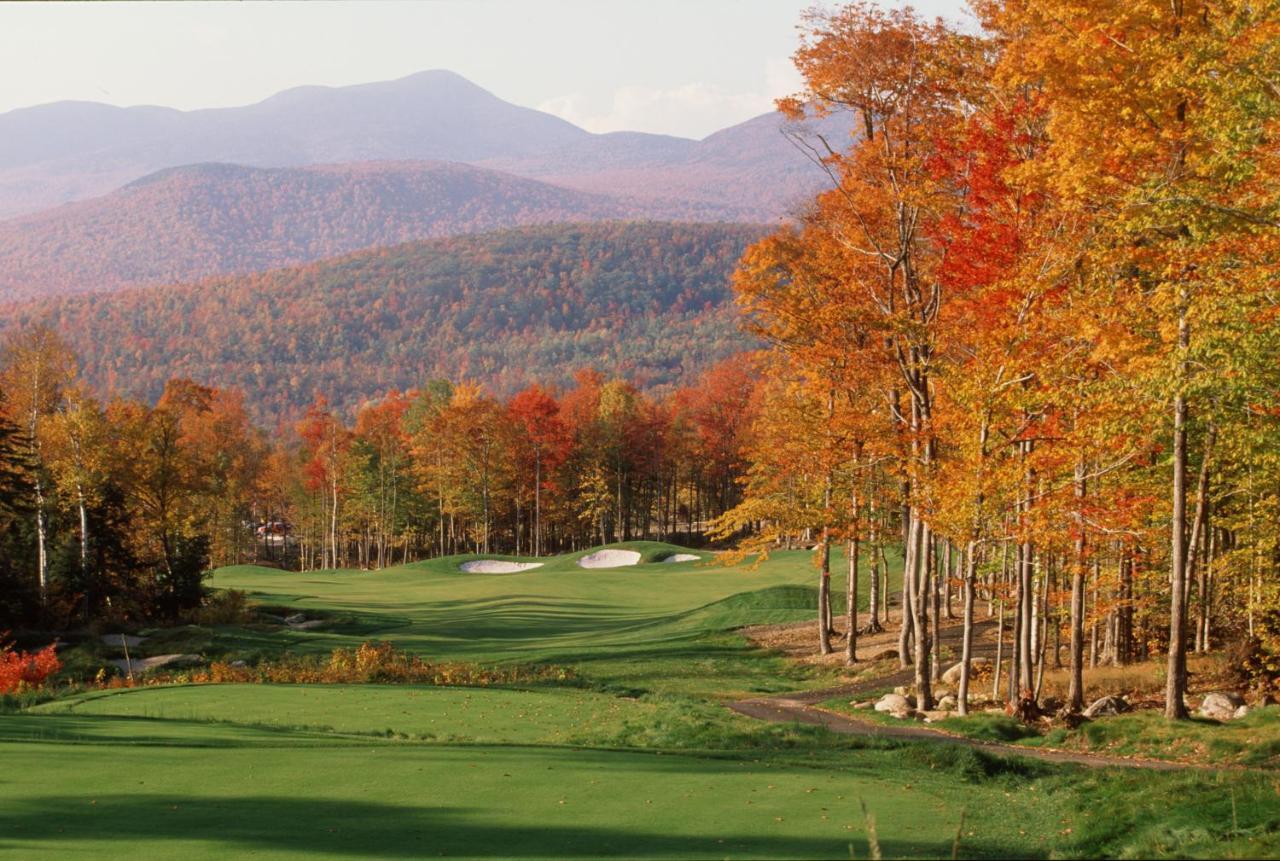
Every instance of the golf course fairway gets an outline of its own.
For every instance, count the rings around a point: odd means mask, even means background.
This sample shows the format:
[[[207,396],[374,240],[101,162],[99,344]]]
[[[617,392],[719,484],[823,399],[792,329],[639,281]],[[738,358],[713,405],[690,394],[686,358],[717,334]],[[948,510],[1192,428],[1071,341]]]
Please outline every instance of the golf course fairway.
[[[187,684],[68,692],[0,716],[0,858],[582,858],[609,857],[698,858],[1041,857],[1099,854],[1247,854],[1269,813],[1237,809],[1235,836],[1202,829],[1171,838],[1166,823],[1208,815],[1226,801],[1221,775],[1209,772],[1142,774],[1005,759],[954,746],[837,736],[819,728],[758,722],[722,707],[732,697],[819,687],[834,680],[834,671],[796,664],[753,646],[735,630],[743,625],[808,619],[816,600],[811,553],[781,551],[762,564],[719,565],[705,552],[697,562],[662,563],[676,546],[633,541],[620,547],[643,554],[639,565],[585,570],[574,553],[516,573],[467,573],[459,567],[469,560],[511,557],[451,557],[378,572],[340,571],[294,573],[244,566],[216,571],[212,586],[245,591],[254,604],[298,612],[324,622],[307,630],[255,625],[155,630],[138,652],[193,651],[226,661],[326,653],[376,639],[434,661],[552,665],[565,677],[521,688],[367,684]],[[1165,824],[1155,833],[1144,811],[1161,805]]]

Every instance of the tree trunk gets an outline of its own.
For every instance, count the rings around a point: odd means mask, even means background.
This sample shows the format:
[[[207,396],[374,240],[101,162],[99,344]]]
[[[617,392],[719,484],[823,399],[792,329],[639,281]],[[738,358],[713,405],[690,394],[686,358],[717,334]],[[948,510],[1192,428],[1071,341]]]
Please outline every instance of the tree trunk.
[[[942,581],[943,593],[943,603],[946,619],[951,620],[955,618],[952,603],[953,550],[952,544],[949,539],[945,544],[944,563],[944,576]]]
[[[931,612],[930,665],[931,679],[935,682],[940,682],[941,674],[939,645],[941,641],[940,632],[942,579],[947,575],[945,569],[939,568],[936,549],[938,544],[936,540],[931,543],[930,562],[928,569],[930,580],[930,592],[932,603]]]
[[[1002,658],[1003,657],[1005,601],[1002,597],[998,603],[999,607],[997,621],[996,653],[993,666],[992,689],[992,700],[999,700],[999,688],[1001,677]]]
[[[847,624],[848,628],[846,644],[846,663],[851,666],[857,662],[857,618],[860,552],[860,534],[861,502],[858,490],[858,478],[856,474],[851,481],[851,536],[848,542]],[[858,444],[855,448],[854,464],[856,470],[860,465],[862,445]]]
[[[1084,609],[1086,561],[1086,544],[1084,510],[1086,490],[1085,466],[1082,458],[1076,465],[1075,492],[1078,510],[1077,517],[1077,533],[1075,543],[1075,564],[1073,568],[1070,613],[1070,678],[1067,709],[1071,712],[1081,712],[1083,707]]]
[[[820,549],[821,559],[821,564],[818,601],[818,624],[819,650],[821,655],[831,654],[830,629],[830,550],[826,528],[824,528],[823,537]]]
[[[957,709],[960,716],[968,715],[968,694],[970,683],[974,613],[974,596],[977,543],[971,540],[966,549],[964,563],[965,567],[963,583],[963,601],[962,610],[963,624],[961,654],[961,672],[957,695]]]
[[[1173,472],[1171,534],[1170,613],[1165,715],[1168,720],[1186,720],[1188,714],[1184,699],[1186,688],[1186,611],[1185,590],[1187,569],[1186,516],[1186,485],[1188,404],[1183,386],[1188,372],[1186,354],[1189,343],[1189,326],[1186,309],[1186,297],[1184,289],[1178,329],[1179,349],[1182,355],[1178,384],[1179,388],[1174,400],[1173,443]]]
[[[901,620],[898,642],[899,646],[899,664],[901,669],[907,669],[913,665],[911,641],[915,634],[915,590],[914,585],[917,536],[916,529],[919,524],[914,517],[908,515],[906,533],[907,537],[904,543],[904,561],[902,583]]]
[[[868,634],[880,633],[883,629],[880,622],[881,606],[880,571],[880,555],[879,526],[875,504],[874,487],[868,497],[868,517],[870,561],[869,604],[868,622],[864,631]]]
[[[929,547],[932,541],[931,529],[917,518],[915,566],[912,575],[914,579],[913,589],[915,593],[913,626],[916,638],[914,658],[914,679],[918,708],[923,711],[932,708],[929,615],[930,591],[930,579],[928,575]]]
[[[534,557],[540,557],[542,553],[541,508],[540,500],[541,478],[541,451],[539,447],[535,452],[535,513],[534,536]]]

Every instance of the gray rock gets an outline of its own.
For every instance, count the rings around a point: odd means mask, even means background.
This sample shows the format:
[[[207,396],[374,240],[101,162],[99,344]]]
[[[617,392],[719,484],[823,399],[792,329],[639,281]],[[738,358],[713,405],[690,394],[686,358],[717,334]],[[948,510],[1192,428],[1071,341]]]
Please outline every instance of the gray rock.
[[[229,666],[233,668],[247,668],[247,662],[243,660],[238,660],[231,662]]]
[[[285,624],[292,625],[298,625],[306,621],[306,616],[302,613],[298,613],[285,617],[284,620]]]
[[[944,683],[954,686],[959,685],[963,665],[963,661],[955,664],[944,672],[941,678]],[[970,659],[971,674],[971,678],[980,667],[988,667],[992,663],[990,659],[982,657],[975,657]]]
[[[1212,692],[1205,696],[1198,711],[1201,716],[1212,719],[1222,721],[1230,720],[1236,716],[1236,710],[1245,704],[1243,698],[1233,692]]]
[[[1098,699],[1085,709],[1084,716],[1091,719],[1103,716],[1112,716],[1122,714],[1130,709],[1129,704],[1120,696],[1109,695]]]
[[[945,695],[938,700],[936,704],[936,710],[946,712],[955,710],[957,706],[957,699],[953,696],[949,695]]]
[[[1233,715],[1233,719],[1236,719],[1244,717],[1251,711],[1248,705],[1240,705],[1235,711]]]
[[[896,715],[900,713],[905,713],[911,709],[913,704],[902,694],[894,693],[884,695],[874,706],[874,709],[879,712],[888,712]]]

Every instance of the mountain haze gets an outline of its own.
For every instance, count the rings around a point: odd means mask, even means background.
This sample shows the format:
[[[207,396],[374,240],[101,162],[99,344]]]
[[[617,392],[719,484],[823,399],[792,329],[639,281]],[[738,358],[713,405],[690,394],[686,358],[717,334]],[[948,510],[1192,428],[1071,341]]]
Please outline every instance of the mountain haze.
[[[704,218],[761,220],[778,216],[812,190],[822,174],[781,136],[778,116],[766,115],[698,141],[636,132],[593,134],[557,117],[506,102],[454,73],[439,70],[419,73],[399,80],[342,87],[300,87],[248,106],[187,111],[148,106],[123,108],[84,102],[63,102],[0,113],[0,218],[105,194],[141,177],[166,168],[206,162],[222,162],[261,167],[284,167],[371,160],[443,160],[470,163],[598,193],[634,196],[642,192],[659,199],[675,201],[686,211],[701,204]],[[668,181],[670,189],[654,195],[653,186]]]

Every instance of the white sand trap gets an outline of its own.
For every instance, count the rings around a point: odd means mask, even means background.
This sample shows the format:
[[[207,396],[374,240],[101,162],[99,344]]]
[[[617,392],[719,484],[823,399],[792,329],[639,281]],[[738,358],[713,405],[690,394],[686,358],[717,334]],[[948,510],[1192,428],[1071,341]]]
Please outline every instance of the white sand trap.
[[[467,573],[476,573],[495,574],[516,573],[541,567],[544,563],[538,562],[523,563],[497,560],[478,560],[460,564],[461,570]]]
[[[701,557],[694,554],[678,553],[667,557],[661,560],[662,563],[678,563],[695,561],[699,561]]]
[[[633,566],[639,563],[641,559],[641,554],[635,551],[612,549],[604,549],[592,553],[579,559],[577,564],[582,568],[593,569],[616,568],[616,567]]]

